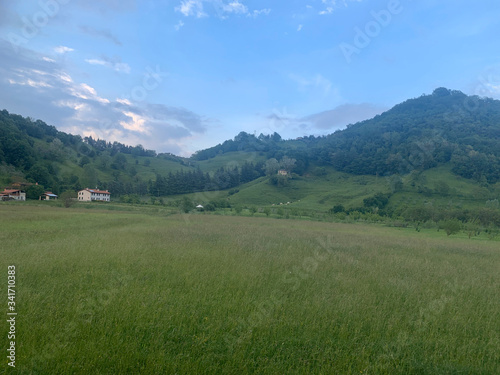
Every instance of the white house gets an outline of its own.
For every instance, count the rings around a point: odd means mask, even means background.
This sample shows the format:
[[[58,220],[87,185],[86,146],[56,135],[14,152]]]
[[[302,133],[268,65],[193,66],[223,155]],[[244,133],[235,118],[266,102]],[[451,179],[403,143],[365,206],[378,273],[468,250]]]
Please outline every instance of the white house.
[[[23,191],[16,189],[3,189],[5,190],[0,192],[0,200],[12,200],[25,201],[26,199],[26,193]]]
[[[86,202],[93,201],[104,201],[109,202],[110,200],[110,192],[107,190],[104,191],[95,189],[91,189],[85,188],[87,189],[81,190],[78,193],[78,201]]]

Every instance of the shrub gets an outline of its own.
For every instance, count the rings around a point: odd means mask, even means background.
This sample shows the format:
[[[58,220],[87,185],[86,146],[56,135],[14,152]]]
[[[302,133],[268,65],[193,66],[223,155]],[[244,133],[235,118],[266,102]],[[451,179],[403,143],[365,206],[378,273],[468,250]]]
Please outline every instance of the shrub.
[[[444,229],[447,235],[448,237],[449,235],[458,233],[461,229],[462,227],[462,223],[457,219],[451,219],[443,221],[440,224],[440,229]]]
[[[68,208],[72,206],[75,202],[76,203],[77,194],[75,191],[69,190],[62,193],[59,198],[62,202],[64,206],[64,207]]]

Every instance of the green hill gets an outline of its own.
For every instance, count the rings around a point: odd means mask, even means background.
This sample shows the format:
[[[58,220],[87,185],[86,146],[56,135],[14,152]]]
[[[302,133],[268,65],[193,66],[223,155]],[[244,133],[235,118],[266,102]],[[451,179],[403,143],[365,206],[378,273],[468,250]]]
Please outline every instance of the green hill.
[[[468,220],[484,208],[497,212],[500,192],[500,101],[472,96],[440,87],[431,94],[408,100],[372,119],[351,125],[328,136],[283,140],[279,134],[256,136],[242,132],[233,139],[194,154],[191,158],[183,158],[170,154],[158,154],[141,146],[130,146],[66,134],[41,121],[10,114],[5,110],[0,112],[0,188],[16,183],[38,183],[58,194],[64,191],[96,186],[112,191],[115,199],[125,195],[150,196],[178,199],[181,194],[204,204],[219,199],[214,208],[230,206],[272,208],[284,206],[287,210],[298,210],[349,215],[353,212],[388,217],[416,218],[413,207],[427,208],[419,216],[428,219],[431,211],[453,210],[453,216]]]

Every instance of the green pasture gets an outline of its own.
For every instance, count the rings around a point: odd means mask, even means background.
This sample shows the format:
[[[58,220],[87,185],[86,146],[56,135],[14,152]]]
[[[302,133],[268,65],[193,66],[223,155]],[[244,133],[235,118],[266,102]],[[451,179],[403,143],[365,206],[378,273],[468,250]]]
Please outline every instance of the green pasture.
[[[380,226],[201,214],[180,215],[166,209],[100,205],[98,210],[81,205],[66,209],[52,205],[0,204],[0,269],[6,282],[8,265],[16,265],[17,296],[16,370],[9,369],[4,354],[0,373],[35,374],[500,374],[500,248],[497,241],[477,240],[449,237],[442,231],[428,233]],[[3,318],[0,345],[6,353],[8,325]],[[7,311],[7,295],[4,287],[3,309]]]

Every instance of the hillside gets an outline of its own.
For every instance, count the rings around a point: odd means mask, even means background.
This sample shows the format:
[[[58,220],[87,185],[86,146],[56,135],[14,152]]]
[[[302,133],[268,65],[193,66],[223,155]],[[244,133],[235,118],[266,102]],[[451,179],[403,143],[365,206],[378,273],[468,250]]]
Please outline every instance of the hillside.
[[[216,190],[234,187],[240,184],[261,176],[263,158],[250,154],[226,157],[199,162],[169,154],[158,154],[152,150],[146,150],[140,145],[132,147],[117,142],[111,143],[104,140],[95,140],[90,137],[84,138],[62,132],[40,120],[35,121],[3,110],[0,114],[0,187],[18,184],[30,185],[36,183],[57,194],[67,190],[77,190],[87,187],[97,187],[112,190],[114,197],[133,194],[140,196],[154,195],[159,196],[188,193],[195,191]],[[35,191],[33,198],[37,196]]]
[[[253,136],[242,132],[235,139],[197,153],[192,158],[196,160],[205,160],[220,154],[237,151],[248,151],[265,153],[266,157],[279,159],[284,155],[297,159],[296,173],[303,174],[311,166],[330,166],[339,171],[357,175],[371,175],[388,176],[396,174],[404,175],[414,171],[423,171],[434,167],[450,164],[454,174],[480,182],[495,183],[500,180],[500,101],[491,99],[465,95],[461,92],[440,88],[431,94],[408,100],[369,120],[350,125],[345,129],[324,137],[303,137],[299,139],[283,141],[278,134]]]
[[[0,188],[16,183],[38,183],[58,194],[64,191],[96,186],[112,191],[114,197],[133,195],[144,201],[148,196],[166,198],[186,194],[195,202],[209,204],[211,208],[260,206],[272,208],[284,204],[289,212],[329,212],[341,217],[356,212],[362,215],[373,214],[380,216],[409,218],[415,216],[411,211],[413,207],[426,207],[426,214],[419,213],[418,217],[429,217],[431,211],[452,210],[454,216],[467,220],[475,215],[470,213],[486,207],[496,212],[486,222],[497,222],[500,188],[500,101],[468,96],[460,92],[439,88],[431,94],[407,100],[375,118],[351,125],[344,130],[322,137],[311,136],[293,140],[283,140],[279,134],[256,136],[242,132],[233,139],[194,154],[190,159],[168,154],[158,154],[139,145],[135,147],[67,134],[41,121],[10,114],[5,110],[0,112]]]

